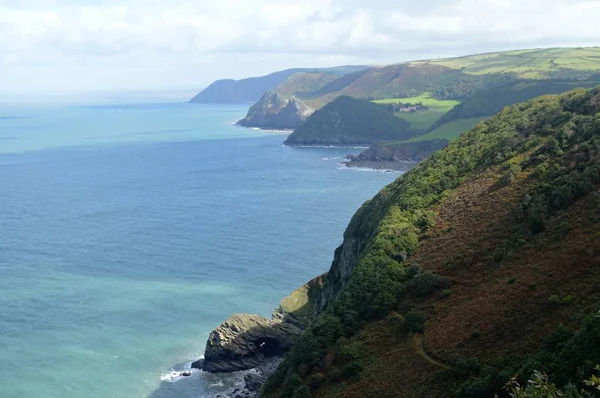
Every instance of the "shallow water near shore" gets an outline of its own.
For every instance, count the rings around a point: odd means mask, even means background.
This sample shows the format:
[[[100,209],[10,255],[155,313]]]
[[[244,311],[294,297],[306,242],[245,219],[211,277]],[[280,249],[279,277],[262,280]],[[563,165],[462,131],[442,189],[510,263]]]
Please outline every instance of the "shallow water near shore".
[[[398,173],[359,172],[338,167],[339,158],[359,150],[324,148],[283,148],[284,136],[231,126],[246,113],[247,107],[177,104],[4,109],[0,111],[0,351],[0,396],[5,397],[207,397],[226,391],[240,381],[239,375],[219,376],[195,371],[189,378],[172,377],[172,371],[183,369],[202,354],[208,333],[233,312],[250,312],[268,316],[281,298],[306,281],[327,270],[349,219],[360,205],[397,177]]]

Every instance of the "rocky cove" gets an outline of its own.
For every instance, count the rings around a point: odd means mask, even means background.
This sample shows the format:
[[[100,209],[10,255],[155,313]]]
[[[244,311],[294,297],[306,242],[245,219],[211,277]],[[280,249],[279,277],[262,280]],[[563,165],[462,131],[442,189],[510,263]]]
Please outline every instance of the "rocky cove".
[[[295,343],[316,314],[326,275],[325,273],[302,286],[280,301],[279,306],[274,310],[270,319],[252,314],[234,314],[209,334],[203,358],[192,363],[192,368],[212,373],[226,373],[248,371],[244,376],[244,387],[232,390],[226,397],[237,398],[252,398],[258,396],[261,388],[270,375],[274,373],[286,353]]]

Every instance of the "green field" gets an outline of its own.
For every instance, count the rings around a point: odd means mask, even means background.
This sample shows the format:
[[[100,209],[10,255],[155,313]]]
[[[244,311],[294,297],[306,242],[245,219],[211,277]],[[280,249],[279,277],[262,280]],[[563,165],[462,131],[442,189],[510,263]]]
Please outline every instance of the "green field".
[[[444,138],[450,140],[450,141],[456,138],[464,132],[471,129],[481,121],[488,118],[476,117],[475,118],[457,119],[444,124],[432,131],[424,135],[405,141],[408,142],[417,142]]]
[[[419,130],[424,130],[430,127],[442,116],[459,103],[459,101],[449,100],[439,100],[431,97],[430,93],[424,93],[418,96],[406,98],[392,98],[372,101],[379,104],[394,104],[398,103],[413,104],[420,103],[429,108],[427,111],[408,112],[398,112],[394,115],[409,122],[412,129]]]
[[[592,71],[600,69],[600,47],[593,47],[589,48],[563,48],[541,49],[492,53],[446,59],[440,59],[412,62],[413,66],[427,64],[445,66],[452,69],[460,69],[464,74],[477,75],[484,75],[494,73],[505,73],[512,72],[524,78],[543,78],[550,72],[564,71],[568,69],[574,71]]]

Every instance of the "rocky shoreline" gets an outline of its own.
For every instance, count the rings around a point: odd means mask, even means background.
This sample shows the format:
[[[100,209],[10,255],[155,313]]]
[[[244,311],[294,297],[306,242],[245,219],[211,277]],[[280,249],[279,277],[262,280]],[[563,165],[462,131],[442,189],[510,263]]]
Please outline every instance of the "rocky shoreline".
[[[204,358],[192,363],[191,367],[212,373],[225,373],[243,371],[248,371],[244,376],[244,388],[238,388],[225,395],[221,395],[222,398],[252,398],[257,397],[262,386],[271,374],[273,374],[282,360],[284,355],[296,342],[304,330],[310,323],[314,316],[326,273],[310,281],[281,300],[279,307],[273,311],[272,317],[268,319],[257,315],[245,314],[235,314],[231,316],[211,333],[206,344]]]
[[[357,155],[347,155],[347,161],[343,162],[347,167],[361,167],[375,169],[398,170],[404,171],[409,170],[415,166],[418,162],[426,158],[434,152],[447,146],[448,141],[444,139],[433,140],[418,142],[410,142],[395,144],[375,144]]]

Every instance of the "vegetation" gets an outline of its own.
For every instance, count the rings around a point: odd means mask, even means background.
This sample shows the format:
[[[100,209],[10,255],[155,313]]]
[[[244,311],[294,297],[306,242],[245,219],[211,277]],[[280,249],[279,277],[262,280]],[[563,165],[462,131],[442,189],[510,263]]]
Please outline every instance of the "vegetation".
[[[480,117],[473,117],[475,118],[458,119],[445,123],[425,134],[419,136],[407,141],[408,142],[418,142],[427,141],[435,139],[446,139],[450,141],[456,138],[462,133],[471,129],[477,125],[481,121],[487,119]]]
[[[386,141],[411,138],[416,133],[411,130],[408,122],[394,117],[392,113],[381,107],[365,100],[360,100],[344,96],[337,99],[315,113],[302,125],[291,134],[285,142],[289,145],[360,145]]]
[[[416,97],[398,98],[391,98],[372,101],[379,104],[395,104],[399,103],[406,104],[421,104],[428,109],[422,110],[418,110],[414,112],[397,112],[396,116],[408,121],[414,130],[425,130],[432,126],[437,120],[457,105],[460,103],[454,100],[440,100],[432,97],[430,93],[426,92]]]
[[[535,370],[545,371],[557,389],[591,378],[594,364],[600,363],[600,317],[583,317],[599,304],[597,255],[600,251],[600,227],[595,220],[600,173],[600,88],[590,90],[578,89],[559,96],[545,96],[510,107],[466,133],[404,175],[363,205],[352,219],[326,279],[319,304],[320,312],[264,388],[265,397],[295,390],[318,374],[323,379],[314,387],[316,396],[329,396],[344,391],[344,396],[444,396],[479,397],[506,396],[505,384],[516,374],[521,386]],[[352,362],[350,369],[361,369],[359,378],[340,370]],[[547,298],[555,294],[564,305],[552,305]],[[443,294],[452,280],[452,294]],[[510,184],[501,183],[510,172]],[[570,225],[565,235],[564,222]],[[448,377],[439,378],[440,370]]]

